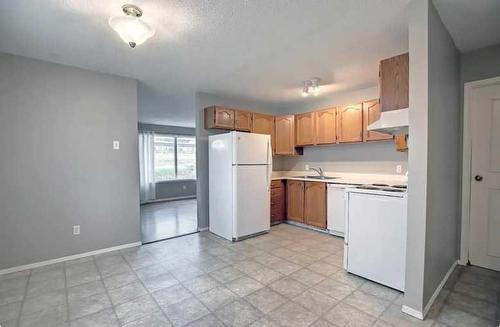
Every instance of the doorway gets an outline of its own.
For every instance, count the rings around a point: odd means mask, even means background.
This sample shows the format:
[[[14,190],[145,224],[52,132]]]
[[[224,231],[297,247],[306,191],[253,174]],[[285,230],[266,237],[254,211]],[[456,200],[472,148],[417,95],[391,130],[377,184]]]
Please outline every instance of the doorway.
[[[494,270],[500,271],[500,239],[499,235],[500,227],[500,77],[465,84],[464,103],[464,138],[462,216],[461,260],[464,264],[470,261],[470,264]]]
[[[181,131],[185,134],[172,133],[173,126],[169,126],[145,124],[139,124],[139,152],[141,205],[140,210],[142,244],[154,242],[197,232],[196,171],[196,140],[194,134],[194,129],[176,127],[175,131]]]

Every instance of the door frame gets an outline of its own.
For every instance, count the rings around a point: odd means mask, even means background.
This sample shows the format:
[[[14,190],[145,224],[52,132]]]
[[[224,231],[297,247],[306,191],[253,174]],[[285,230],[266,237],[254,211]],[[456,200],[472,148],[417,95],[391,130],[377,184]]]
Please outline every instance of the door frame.
[[[474,89],[494,84],[500,83],[500,77],[496,77],[464,83],[463,125],[462,172],[462,185],[461,204],[461,229],[460,252],[460,258],[459,263],[462,265],[466,265],[469,260],[470,236],[470,222],[471,188],[472,140],[472,131],[470,126],[472,109],[470,102],[471,93]]]

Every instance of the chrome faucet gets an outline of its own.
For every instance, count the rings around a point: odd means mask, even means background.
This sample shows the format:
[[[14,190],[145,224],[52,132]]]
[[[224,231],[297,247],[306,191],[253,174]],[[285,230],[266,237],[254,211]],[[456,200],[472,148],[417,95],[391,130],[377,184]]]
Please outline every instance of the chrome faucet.
[[[318,173],[321,178],[323,179],[325,177],[322,168],[319,167],[317,168],[310,167],[310,169]]]

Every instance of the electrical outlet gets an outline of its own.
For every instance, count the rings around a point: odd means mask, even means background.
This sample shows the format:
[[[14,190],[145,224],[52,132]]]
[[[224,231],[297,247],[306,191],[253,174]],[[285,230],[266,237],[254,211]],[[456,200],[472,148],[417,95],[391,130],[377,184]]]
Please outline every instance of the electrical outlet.
[[[305,166],[305,170],[308,171],[309,171],[309,164],[306,164]]]
[[[74,225],[73,228],[73,235],[80,235],[80,225]]]
[[[397,165],[396,168],[396,172],[399,174],[403,173],[402,172],[402,166],[401,165]]]
[[[186,190],[188,188],[186,187],[188,186],[184,185],[182,186],[183,190]]]
[[[119,141],[118,140],[114,140],[113,143],[113,148],[114,150],[118,150],[120,147]]]

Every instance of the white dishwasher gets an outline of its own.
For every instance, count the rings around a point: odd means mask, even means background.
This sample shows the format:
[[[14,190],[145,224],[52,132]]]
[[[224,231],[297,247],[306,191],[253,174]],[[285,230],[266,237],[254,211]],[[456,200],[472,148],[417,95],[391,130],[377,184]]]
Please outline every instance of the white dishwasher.
[[[327,229],[329,233],[337,236],[344,237],[345,229],[346,194],[345,189],[355,187],[357,186],[353,184],[347,184],[329,183],[327,186]]]
[[[347,190],[346,233],[344,240],[344,266],[349,272],[401,291],[405,290],[407,216],[407,195],[406,190],[398,190],[392,187],[388,188],[377,188],[373,186],[361,186]]]

